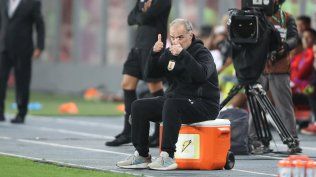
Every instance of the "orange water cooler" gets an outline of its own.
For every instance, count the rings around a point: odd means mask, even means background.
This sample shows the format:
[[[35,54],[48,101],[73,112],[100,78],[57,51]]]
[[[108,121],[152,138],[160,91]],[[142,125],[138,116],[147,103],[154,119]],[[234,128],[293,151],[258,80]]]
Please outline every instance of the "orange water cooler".
[[[232,169],[234,165],[235,159],[233,154],[229,151],[230,147],[230,121],[225,119],[215,119],[217,120],[206,121],[188,125],[182,125],[179,134],[178,141],[176,145],[176,149],[175,158],[178,165],[178,169],[194,169],[203,170],[228,169]],[[161,131],[163,126],[161,125]]]

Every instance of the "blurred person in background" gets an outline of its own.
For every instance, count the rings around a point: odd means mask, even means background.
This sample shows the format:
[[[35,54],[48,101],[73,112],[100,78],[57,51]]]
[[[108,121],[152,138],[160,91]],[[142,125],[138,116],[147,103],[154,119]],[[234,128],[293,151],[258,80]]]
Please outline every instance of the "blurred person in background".
[[[211,40],[211,37],[210,39],[212,32],[213,29],[212,26],[208,25],[203,25],[200,29],[200,31],[198,33],[198,38],[203,42],[205,47],[209,49],[210,44]]]
[[[219,55],[217,59],[214,59],[216,64],[217,63],[219,62],[222,64],[218,65],[217,69],[219,73],[227,67],[228,66],[224,67],[224,66],[227,60],[231,59],[231,46],[228,40],[228,35],[225,26],[220,25],[215,27],[214,30],[211,40],[211,46],[210,46],[212,54],[214,53],[215,54],[219,52]],[[230,65],[232,63],[231,61]],[[215,61],[218,60],[220,61]]]
[[[298,16],[296,19],[296,23],[298,32],[300,39],[303,35],[303,32],[306,30],[311,29],[311,18],[309,16],[301,15],[303,16]]]
[[[308,29],[303,32],[302,41],[303,46],[303,50],[302,52],[295,55],[291,62],[291,72],[290,77],[291,75],[291,80],[294,84],[292,88],[293,92],[293,93],[297,93],[299,94],[303,93],[305,88],[309,85],[309,83],[313,68],[313,62],[314,58],[313,53],[313,44],[316,38],[316,31],[312,29]]]
[[[41,2],[37,0],[0,0],[0,122],[5,120],[4,114],[5,106],[4,104],[7,86],[7,83],[11,69],[14,69],[16,88],[16,101],[18,109],[18,112],[15,118],[10,121],[13,123],[24,123],[28,105],[30,94],[31,68],[32,62],[32,58],[39,58],[44,48],[44,42],[45,32],[44,23],[41,11]],[[33,44],[33,29],[35,26],[37,37],[37,42],[35,47]]]
[[[154,97],[163,95],[163,89],[162,78],[148,78],[144,77],[144,69],[148,59],[151,48],[155,44],[158,34],[162,34],[162,41],[166,44],[167,32],[167,27],[168,19],[171,8],[171,0],[137,0],[135,7],[133,8],[128,17],[128,23],[130,26],[134,25],[138,25],[135,44],[131,50],[125,63],[124,62],[123,73],[122,87],[124,94],[125,113],[124,120],[124,126],[123,130],[120,134],[116,135],[114,140],[104,143],[108,146],[119,146],[131,142],[131,126],[129,122],[129,118],[131,113],[131,104],[137,99],[136,94],[136,88],[139,80],[143,80],[148,83],[148,87],[151,93]],[[155,133],[150,137],[150,147],[156,147],[159,143],[159,124],[155,124]]]
[[[290,58],[293,58],[296,54],[301,53],[304,49],[303,50],[303,45],[301,41],[302,41],[303,33],[305,30],[310,29],[311,29],[311,18],[309,16],[301,15],[303,16],[299,16],[296,18],[296,22],[298,33],[299,38],[298,42],[297,47],[290,52]]]
[[[282,45],[279,50],[277,59],[271,58],[268,59],[263,73],[259,79],[258,82],[262,84],[263,88],[267,91],[270,91],[277,112],[285,126],[291,135],[296,139],[298,139],[296,128],[296,122],[294,113],[291,88],[290,87],[290,63],[289,52],[296,47],[297,47],[298,35],[297,29],[294,17],[290,14],[281,10],[281,6],[285,0],[276,0],[274,5],[275,7],[273,16],[267,18],[275,27],[279,32],[282,39]],[[263,146],[261,142],[257,138],[257,137],[252,117],[249,123],[249,136],[252,147],[252,153],[259,154],[265,153],[270,151],[270,148],[266,146]],[[303,150],[298,146],[291,149],[288,149],[290,153],[299,153]]]
[[[301,131],[302,134],[312,135],[316,135],[316,121],[315,123],[316,117],[316,40],[314,40],[314,43],[312,48],[313,52],[313,58],[312,73],[310,78],[309,85],[304,89],[304,93],[308,96],[309,104],[311,108],[312,112],[312,116],[311,121],[306,128],[302,128]]]
[[[215,26],[211,36],[210,35],[210,40],[208,44],[208,48],[209,48],[212,55],[214,59],[216,66],[218,72],[222,67],[224,58],[225,58],[223,53],[221,49],[222,45],[221,45],[226,38],[227,35],[226,35],[224,26]]]
[[[165,77],[169,84],[169,86],[164,96],[145,99],[140,99],[132,103],[132,140],[133,144],[136,149],[135,153],[126,159],[117,163],[117,166],[123,168],[131,168],[135,169],[148,168],[156,170],[173,170],[177,168],[177,164],[174,159],[179,132],[181,124],[189,124],[208,120],[216,118],[219,112],[219,96],[218,81],[215,63],[209,51],[203,44],[201,40],[195,38],[192,25],[188,20],[182,19],[177,19],[170,23],[170,32],[171,44],[170,48],[164,50],[164,44],[160,34],[151,52],[151,56],[146,67],[146,75],[155,78]],[[162,143],[160,156],[152,162],[148,146],[149,121],[156,122],[163,122]]]

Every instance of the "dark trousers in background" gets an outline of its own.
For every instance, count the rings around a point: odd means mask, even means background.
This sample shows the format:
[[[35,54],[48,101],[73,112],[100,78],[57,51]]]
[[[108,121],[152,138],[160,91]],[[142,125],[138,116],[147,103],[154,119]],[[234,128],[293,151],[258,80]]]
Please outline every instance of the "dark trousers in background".
[[[31,76],[31,67],[32,63],[31,59],[31,55],[22,57],[14,54],[6,53],[8,52],[3,52],[0,56],[0,114],[4,114],[4,108],[5,110],[4,101],[6,96],[7,84],[9,76],[11,69],[13,69],[14,70],[16,90],[16,101],[19,113],[18,114],[23,117],[26,116],[27,112],[27,107],[29,100],[29,96]]]
[[[264,90],[269,91],[271,92],[273,100],[275,104],[275,108],[282,122],[293,137],[295,138],[299,137],[297,136],[296,125],[296,121],[293,107],[292,94],[290,86],[290,78],[289,74],[271,74],[269,75],[262,75],[258,80],[261,85],[262,85]],[[249,135],[250,139],[255,140],[257,140],[257,136],[256,131],[252,117],[250,117],[249,122]]]
[[[309,95],[308,98],[309,104],[312,111],[313,116],[312,117],[311,121],[314,122],[316,121],[316,97],[315,92],[313,95]]]
[[[212,117],[207,113],[211,112],[206,108],[210,108],[206,103],[199,99],[195,100],[176,98],[155,97],[153,98],[149,98],[136,100],[132,105],[132,142],[134,146],[141,156],[148,157],[149,147],[149,143],[148,139],[149,135],[150,121],[155,122],[163,122],[162,151],[168,152],[169,156],[173,157],[176,149],[175,145],[176,145],[181,124],[187,124],[204,121],[211,119],[215,119],[217,117]]]

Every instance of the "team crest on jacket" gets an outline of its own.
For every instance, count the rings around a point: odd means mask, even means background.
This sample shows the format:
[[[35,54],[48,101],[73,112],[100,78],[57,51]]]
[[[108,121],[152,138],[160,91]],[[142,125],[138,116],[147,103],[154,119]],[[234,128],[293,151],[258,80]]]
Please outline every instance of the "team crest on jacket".
[[[170,60],[168,64],[167,70],[168,69],[170,71],[172,71],[174,69],[175,65],[176,62],[174,60]]]

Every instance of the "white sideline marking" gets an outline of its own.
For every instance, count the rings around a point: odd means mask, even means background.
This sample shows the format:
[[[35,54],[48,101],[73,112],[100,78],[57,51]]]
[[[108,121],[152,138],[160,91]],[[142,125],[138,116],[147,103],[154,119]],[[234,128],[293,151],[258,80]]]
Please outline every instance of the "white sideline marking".
[[[93,138],[107,139],[111,140],[115,138],[112,136],[108,136],[97,134],[88,133],[75,131],[68,130],[64,129],[60,129],[54,128],[45,127],[39,126],[41,127],[27,125],[23,125],[23,127],[35,129],[50,132],[56,132],[64,134],[68,134],[81,136]],[[7,137],[1,137],[0,135],[0,139],[5,139]]]
[[[264,173],[251,171],[245,170],[236,169],[232,169],[233,171],[237,171],[242,172],[254,174],[268,176],[277,176],[279,175]]]
[[[17,141],[28,143],[35,144],[51,146],[56,147],[71,149],[85,150],[88,151],[97,152],[108,153],[112,154],[123,155],[128,156],[132,154],[130,154],[124,153],[112,151],[98,149],[90,148],[75,146],[65,145],[54,143],[50,143],[37,141],[22,139],[18,139]]]
[[[303,146],[299,146],[304,150],[305,148],[305,150],[309,150],[316,151],[316,148]],[[286,145],[278,143],[276,143],[277,146],[288,147]]]
[[[73,131],[62,129],[57,129],[45,127],[39,127],[27,126],[29,127],[45,131],[52,132],[56,132],[65,134],[69,134],[82,136],[94,138],[107,139],[114,139],[114,137],[112,136],[107,136],[96,134],[87,133],[81,132]]]
[[[2,136],[0,136],[0,139],[5,140],[11,140],[13,138]]]
[[[43,159],[32,157],[20,155],[10,153],[0,152],[0,155],[4,155],[14,157],[22,158],[34,161],[39,161],[44,163],[46,162],[54,164],[57,164],[65,166],[77,168],[84,169],[94,170],[105,171],[117,173],[124,174],[128,174],[136,176],[141,176],[152,177],[152,176],[140,174],[136,174],[128,172],[124,172],[115,170],[105,170],[101,168],[94,167],[82,165],[72,164],[74,163],[68,163],[56,161]]]
[[[265,155],[253,155],[255,156],[267,158],[273,158],[271,159],[281,160],[285,158],[283,156],[282,158],[280,157],[271,156]]]
[[[69,124],[73,125],[75,124],[84,126],[99,127],[114,129],[122,129],[123,127],[123,123],[122,121],[122,125],[114,125],[109,122],[110,123],[104,124],[106,123],[86,121],[75,119],[77,120],[72,119],[58,118],[47,117],[41,116],[32,116],[31,118],[38,120],[49,122],[53,122],[61,124]],[[37,119],[39,118],[44,118],[42,119]]]

